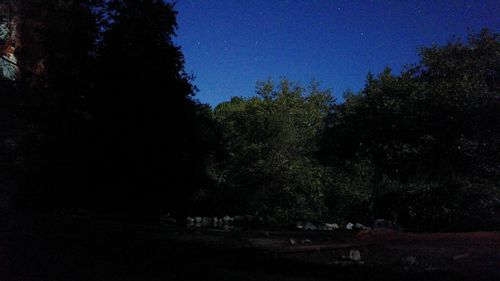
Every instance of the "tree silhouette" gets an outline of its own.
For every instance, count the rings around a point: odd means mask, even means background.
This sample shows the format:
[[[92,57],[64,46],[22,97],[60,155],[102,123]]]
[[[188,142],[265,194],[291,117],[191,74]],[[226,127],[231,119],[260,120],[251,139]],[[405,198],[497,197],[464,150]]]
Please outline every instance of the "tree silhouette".
[[[17,0],[15,4],[16,17],[19,18],[18,33],[21,39],[16,50],[21,72],[16,88],[21,88],[25,101],[22,117],[26,122],[25,151],[25,167],[27,180],[20,189],[19,204],[24,206],[63,207],[83,207],[109,211],[157,213],[162,210],[184,212],[189,208],[187,204],[196,185],[207,184],[203,164],[208,152],[209,134],[202,126],[209,126],[208,110],[192,99],[196,90],[191,84],[191,77],[184,72],[184,61],[180,48],[171,41],[177,28],[176,15],[173,5],[154,0],[132,1],[109,1],[77,0],[67,1]]]
[[[109,1],[102,11],[106,22],[97,54],[98,62],[98,71],[96,89],[92,100],[94,121],[97,127],[95,143],[97,153],[96,162],[99,178],[96,183],[103,192],[98,191],[101,199],[108,202],[114,208],[156,211],[165,210],[183,212],[187,209],[186,202],[190,192],[200,179],[200,163],[203,158],[203,149],[199,142],[197,108],[196,102],[192,100],[195,90],[183,68],[184,61],[180,48],[171,41],[177,27],[176,14],[171,4],[166,4],[162,1],[142,0],[140,1]]]

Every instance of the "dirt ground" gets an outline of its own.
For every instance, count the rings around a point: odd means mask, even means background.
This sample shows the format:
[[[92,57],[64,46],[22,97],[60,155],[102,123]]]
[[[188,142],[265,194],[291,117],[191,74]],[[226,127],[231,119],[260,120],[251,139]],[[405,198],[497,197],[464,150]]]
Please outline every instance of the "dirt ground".
[[[0,216],[0,281],[20,280],[27,281],[108,280],[366,280],[500,280],[500,233],[494,232],[413,234],[386,230],[362,231],[301,232],[282,230],[263,230],[255,231],[243,230],[227,232],[212,230],[200,230],[156,224],[143,224],[91,218],[80,218],[57,216]],[[357,251],[360,257],[352,258]]]

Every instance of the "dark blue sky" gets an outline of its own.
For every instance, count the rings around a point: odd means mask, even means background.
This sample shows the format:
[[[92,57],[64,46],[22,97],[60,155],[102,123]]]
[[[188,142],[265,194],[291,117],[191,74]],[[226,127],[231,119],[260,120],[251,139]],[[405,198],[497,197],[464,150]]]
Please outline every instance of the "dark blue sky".
[[[306,84],[314,77],[325,88],[332,88],[335,96],[340,97],[346,89],[358,90],[363,86],[367,72],[379,73],[388,64],[398,73],[405,64],[418,62],[417,48],[435,43],[443,44],[454,36],[464,37],[471,31],[479,31],[483,26],[499,32],[500,28],[500,0],[475,1],[457,0],[358,0],[200,0],[178,0],[177,4],[179,29],[176,41],[182,48],[186,61],[186,70],[196,75],[195,83],[200,90],[197,97],[200,101],[215,105],[234,96],[249,96],[254,94],[256,80],[288,78]]]

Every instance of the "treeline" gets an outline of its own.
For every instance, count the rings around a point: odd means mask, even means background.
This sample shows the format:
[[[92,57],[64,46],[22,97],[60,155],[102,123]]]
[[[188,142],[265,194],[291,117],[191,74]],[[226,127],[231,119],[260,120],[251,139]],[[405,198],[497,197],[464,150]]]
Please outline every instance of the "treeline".
[[[17,44],[15,48],[19,72],[15,80],[0,79],[1,107],[0,124],[2,128],[0,202],[4,208],[44,209],[81,208],[145,218],[167,213],[180,217],[202,213],[207,215],[246,214],[261,217],[269,223],[287,225],[303,219],[342,222],[350,220],[368,223],[377,218],[385,218],[412,229],[435,230],[498,229],[500,215],[500,35],[487,31],[472,35],[466,40],[420,49],[421,62],[395,75],[388,69],[378,75],[368,75],[365,87],[358,93],[346,92],[343,101],[336,101],[329,90],[324,90],[315,81],[305,87],[287,80],[262,82],[257,85],[257,96],[249,98],[236,97],[213,108],[194,100],[196,89],[185,70],[181,49],[172,42],[177,27],[174,7],[159,0],[62,1],[18,0],[2,8],[0,19],[15,14]],[[13,44],[0,38],[0,45]]]
[[[385,218],[405,227],[417,230],[447,230],[498,229],[500,216],[500,36],[485,30],[478,34],[473,34],[465,41],[455,41],[443,46],[435,46],[420,49],[420,63],[408,66],[397,76],[388,68],[376,76],[368,74],[365,87],[359,93],[347,92],[342,102],[336,102],[329,91],[320,89],[317,82],[305,87],[284,80],[277,84],[270,81],[258,84],[256,97],[249,98],[234,98],[217,106],[212,113],[221,133],[222,155],[208,167],[213,184],[201,194],[208,199],[209,210],[230,210],[236,213],[250,213],[276,223],[290,224],[305,218],[309,220],[358,221],[369,223],[378,218]]]

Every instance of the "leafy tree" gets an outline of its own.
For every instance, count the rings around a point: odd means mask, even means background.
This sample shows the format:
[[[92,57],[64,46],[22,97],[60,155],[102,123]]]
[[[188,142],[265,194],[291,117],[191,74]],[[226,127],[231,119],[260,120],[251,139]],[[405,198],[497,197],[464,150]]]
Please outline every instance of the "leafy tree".
[[[405,70],[400,76],[393,76],[388,68],[376,78],[369,75],[364,89],[358,95],[349,95],[344,104],[338,105],[328,119],[328,128],[322,141],[323,161],[352,177],[360,179],[352,168],[363,164],[372,176],[362,180],[370,187],[371,193],[365,201],[373,216],[397,217],[402,224],[427,228],[466,228],[483,227],[498,219],[495,214],[495,203],[498,199],[499,159],[499,114],[498,85],[500,44],[498,35],[485,31],[477,35],[472,35],[466,43],[454,42],[442,47],[435,46],[421,49],[422,62]]]
[[[226,155],[225,159],[214,168],[214,177],[217,184],[215,192],[221,192],[228,199],[222,204],[232,206],[234,212],[244,213],[262,216],[269,216],[280,219],[282,223],[289,223],[300,218],[317,219],[325,215],[324,196],[324,180],[327,172],[315,161],[316,143],[323,129],[323,119],[328,112],[332,101],[329,91],[320,90],[315,82],[307,89],[284,79],[277,86],[271,81],[259,83],[256,97],[248,98],[233,97],[230,102],[222,103],[215,108],[214,114],[217,121],[221,124]]]

